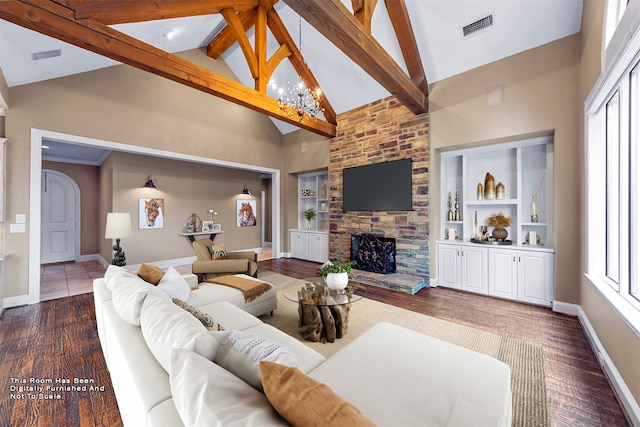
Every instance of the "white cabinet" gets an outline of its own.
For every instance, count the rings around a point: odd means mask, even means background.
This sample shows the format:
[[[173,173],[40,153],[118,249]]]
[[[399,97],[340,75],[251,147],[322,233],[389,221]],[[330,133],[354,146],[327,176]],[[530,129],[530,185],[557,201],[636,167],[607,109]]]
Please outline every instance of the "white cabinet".
[[[551,306],[553,297],[553,283],[554,255],[553,250],[528,248],[523,246],[488,248],[478,244],[461,242],[457,244],[447,241],[438,241],[436,245],[438,260],[438,285],[491,296],[547,306]]]
[[[328,258],[328,236],[326,232],[318,232],[302,230],[290,230],[290,238],[291,256],[294,258],[318,262],[325,262]]]
[[[439,285],[471,292],[486,294],[488,282],[487,271],[487,249],[480,247],[462,246],[446,244],[438,244],[438,255]]]
[[[553,263],[553,253],[534,251],[498,249],[489,249],[489,295],[512,299],[516,299],[520,301],[549,306],[552,301]]]

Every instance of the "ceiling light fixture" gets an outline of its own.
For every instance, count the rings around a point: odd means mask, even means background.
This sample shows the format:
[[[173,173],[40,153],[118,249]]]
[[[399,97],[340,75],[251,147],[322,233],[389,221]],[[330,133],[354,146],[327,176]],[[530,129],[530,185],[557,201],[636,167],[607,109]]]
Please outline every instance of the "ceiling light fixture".
[[[302,79],[298,75],[298,84],[292,85],[289,81],[287,89],[280,88],[278,102],[279,108],[287,117],[296,117],[300,123],[307,117],[317,117],[325,111],[320,107],[320,100],[321,92],[319,88],[313,91],[306,87]],[[302,57],[301,24],[301,17],[299,17],[299,50]]]
[[[61,56],[61,49],[54,49],[54,50],[35,52],[36,53],[31,53],[31,57],[33,61],[57,57]]]

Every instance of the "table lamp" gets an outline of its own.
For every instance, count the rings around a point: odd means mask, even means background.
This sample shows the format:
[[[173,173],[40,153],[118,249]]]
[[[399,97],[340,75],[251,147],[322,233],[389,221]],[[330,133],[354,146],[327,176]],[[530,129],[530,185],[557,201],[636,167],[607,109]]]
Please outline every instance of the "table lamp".
[[[116,239],[116,243],[113,247],[114,252],[114,256],[112,260],[112,264],[118,266],[126,266],[125,254],[120,245],[120,239],[132,236],[131,235],[131,228],[130,213],[108,213],[107,218],[105,234],[105,239]]]

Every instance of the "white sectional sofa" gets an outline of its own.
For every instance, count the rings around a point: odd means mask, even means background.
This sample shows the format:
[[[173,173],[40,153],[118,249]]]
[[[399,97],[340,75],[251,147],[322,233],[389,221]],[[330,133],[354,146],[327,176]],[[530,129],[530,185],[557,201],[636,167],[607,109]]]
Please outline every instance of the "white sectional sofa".
[[[238,306],[245,306],[244,301],[233,297],[234,290],[211,287],[207,284],[189,293],[187,301],[212,316],[226,331],[208,331],[199,320],[173,303],[163,291],[121,268],[110,266],[103,278],[93,281],[98,332],[124,426],[240,426],[289,425],[245,375],[252,367],[231,365],[220,356],[228,344],[224,338],[236,334],[278,344],[275,362],[295,367],[311,378],[327,385],[342,398],[358,409],[363,416],[380,426],[511,426],[510,370],[508,366],[493,358],[387,323],[378,324],[328,359],[299,341],[267,324]],[[268,313],[273,309],[266,305],[253,314]],[[184,279],[194,287],[196,278],[188,274]]]

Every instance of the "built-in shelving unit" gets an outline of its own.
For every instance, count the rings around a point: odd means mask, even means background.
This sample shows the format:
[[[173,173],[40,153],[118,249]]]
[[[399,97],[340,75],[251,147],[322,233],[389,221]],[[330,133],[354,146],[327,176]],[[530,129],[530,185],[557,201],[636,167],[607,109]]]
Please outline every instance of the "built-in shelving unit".
[[[328,259],[329,200],[329,193],[328,172],[324,171],[308,173],[298,175],[298,228],[290,230],[291,256],[297,258],[313,261],[323,262]],[[316,211],[316,218],[309,222],[305,219],[304,212],[311,207]]]
[[[550,305],[553,294],[553,265],[552,178],[552,137],[545,137],[441,153],[441,223],[440,238],[437,242],[438,260],[438,281],[440,285],[486,294],[546,305]],[[480,226],[487,225],[487,218],[499,212],[511,218],[511,225],[506,228],[511,245],[499,245],[475,243],[470,241],[480,236]],[[504,187],[504,196],[500,199],[488,199],[484,197],[486,173],[492,174],[496,187],[500,182]],[[449,194],[452,202],[453,220],[449,219]],[[459,221],[455,214],[456,192],[458,196]],[[494,227],[487,227],[490,236]],[[531,205],[535,197],[535,208]],[[529,242],[535,237],[535,242]]]

